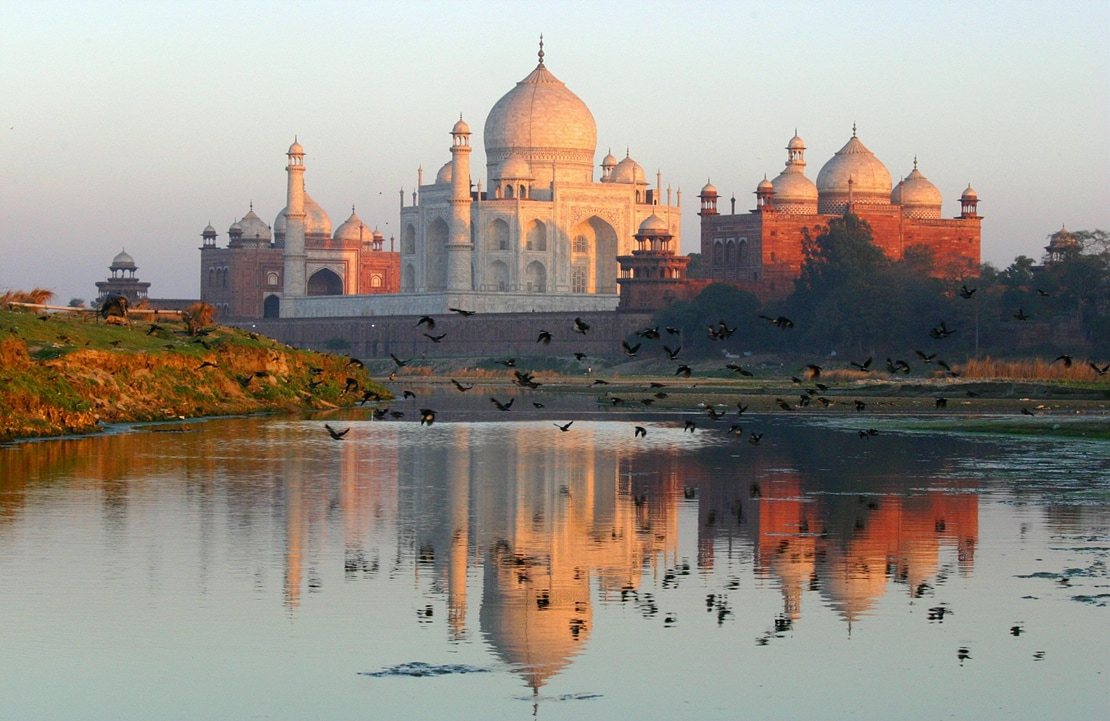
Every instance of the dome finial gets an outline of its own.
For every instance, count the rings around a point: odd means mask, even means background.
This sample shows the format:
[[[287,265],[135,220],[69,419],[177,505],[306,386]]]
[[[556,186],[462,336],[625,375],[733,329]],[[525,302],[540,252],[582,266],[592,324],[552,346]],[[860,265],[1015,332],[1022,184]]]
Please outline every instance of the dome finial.
[[[913,169],[916,170],[918,165],[917,158],[916,154],[915,153],[913,164]]]
[[[539,66],[544,66],[544,60],[543,41],[543,37],[542,32],[540,35],[538,56],[539,62]]]
[[[852,136],[854,139],[857,135],[857,127],[855,122],[853,122],[852,131]]]

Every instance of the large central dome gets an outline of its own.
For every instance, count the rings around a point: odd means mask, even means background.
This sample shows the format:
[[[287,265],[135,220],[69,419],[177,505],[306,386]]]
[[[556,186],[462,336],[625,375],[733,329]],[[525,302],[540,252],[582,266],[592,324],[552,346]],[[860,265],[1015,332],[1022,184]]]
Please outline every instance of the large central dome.
[[[504,160],[516,156],[528,161],[538,187],[550,183],[553,173],[558,182],[591,182],[597,138],[596,122],[587,106],[545,67],[541,48],[539,65],[494,105],[485,122],[483,137],[487,159],[487,171],[491,182],[499,176],[499,168]]]

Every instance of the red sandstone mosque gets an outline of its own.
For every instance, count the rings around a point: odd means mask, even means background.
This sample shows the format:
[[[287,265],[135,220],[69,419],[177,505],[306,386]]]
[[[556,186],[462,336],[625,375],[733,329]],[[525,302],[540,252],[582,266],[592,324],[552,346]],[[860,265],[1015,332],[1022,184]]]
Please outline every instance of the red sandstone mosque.
[[[822,167],[815,182],[805,176],[804,142],[796,135],[788,142],[786,168],[773,180],[762,179],[756,189],[756,208],[737,214],[733,197],[729,214],[719,213],[717,188],[707,183],[701,191],[701,250],[705,279],[734,283],[764,299],[789,295],[803,263],[802,242],[806,228],[816,236],[814,229],[845,213],[855,213],[871,225],[874,243],[891,259],[901,259],[907,250],[918,246],[932,252],[937,276],[965,277],[977,274],[980,261],[981,217],[977,213],[978,196],[969,184],[960,197],[961,214],[954,218],[942,218],[942,193],[918,170],[916,158],[911,172],[895,186],[886,167],[859,140],[854,126],[851,139]]]

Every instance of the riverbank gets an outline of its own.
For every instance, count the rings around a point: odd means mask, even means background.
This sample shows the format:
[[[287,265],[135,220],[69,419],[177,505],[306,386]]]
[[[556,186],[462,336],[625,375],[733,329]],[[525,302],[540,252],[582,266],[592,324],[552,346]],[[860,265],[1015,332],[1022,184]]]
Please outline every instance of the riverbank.
[[[183,419],[210,416],[332,408],[355,405],[368,393],[388,397],[388,391],[373,381],[366,369],[341,356],[294,349],[254,333],[217,325],[191,337],[182,321],[133,321],[129,327],[96,321],[87,314],[41,313],[0,309],[0,440],[95,432],[102,424]]]

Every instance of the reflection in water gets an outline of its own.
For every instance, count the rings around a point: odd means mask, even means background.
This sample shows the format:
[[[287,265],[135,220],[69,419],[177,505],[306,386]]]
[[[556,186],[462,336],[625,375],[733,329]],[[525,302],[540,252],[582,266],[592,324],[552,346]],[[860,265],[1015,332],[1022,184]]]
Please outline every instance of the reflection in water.
[[[444,643],[455,646],[481,641],[537,694],[584,651],[597,632],[598,605],[626,607],[635,615],[674,626],[678,615],[659,609],[658,593],[700,577],[705,609],[724,625],[746,611],[733,605],[728,594],[748,585],[778,589],[782,605],[761,644],[795,627],[804,616],[830,610],[847,636],[871,615],[892,588],[912,605],[954,575],[972,577],[979,543],[981,474],[973,473],[970,460],[998,449],[949,439],[947,446],[893,433],[862,441],[852,432],[766,421],[766,440],[757,448],[719,433],[685,434],[679,426],[652,425],[646,439],[634,439],[631,423],[578,421],[571,432],[559,433],[548,422],[440,423],[427,429],[415,423],[353,422],[347,440],[335,443],[323,433],[320,422],[243,419],[204,424],[183,433],[148,432],[28,444],[0,450],[0,544],[19,533],[32,515],[53,532],[49,515],[83,497],[97,498],[99,533],[121,553],[136,533],[154,548],[165,533],[196,555],[189,563],[165,569],[152,550],[146,564],[167,577],[196,574],[186,580],[205,592],[221,573],[248,580],[265,598],[269,575],[280,569],[284,614],[293,624],[312,593],[326,598],[330,564],[341,558],[344,583],[411,576],[423,599],[409,600],[419,625],[443,629]],[[1047,522],[1059,532],[1078,533],[1108,518],[1103,507],[1048,507]],[[443,601],[446,624],[436,626],[436,605],[427,599]],[[681,553],[686,538],[695,552],[692,562]]]

